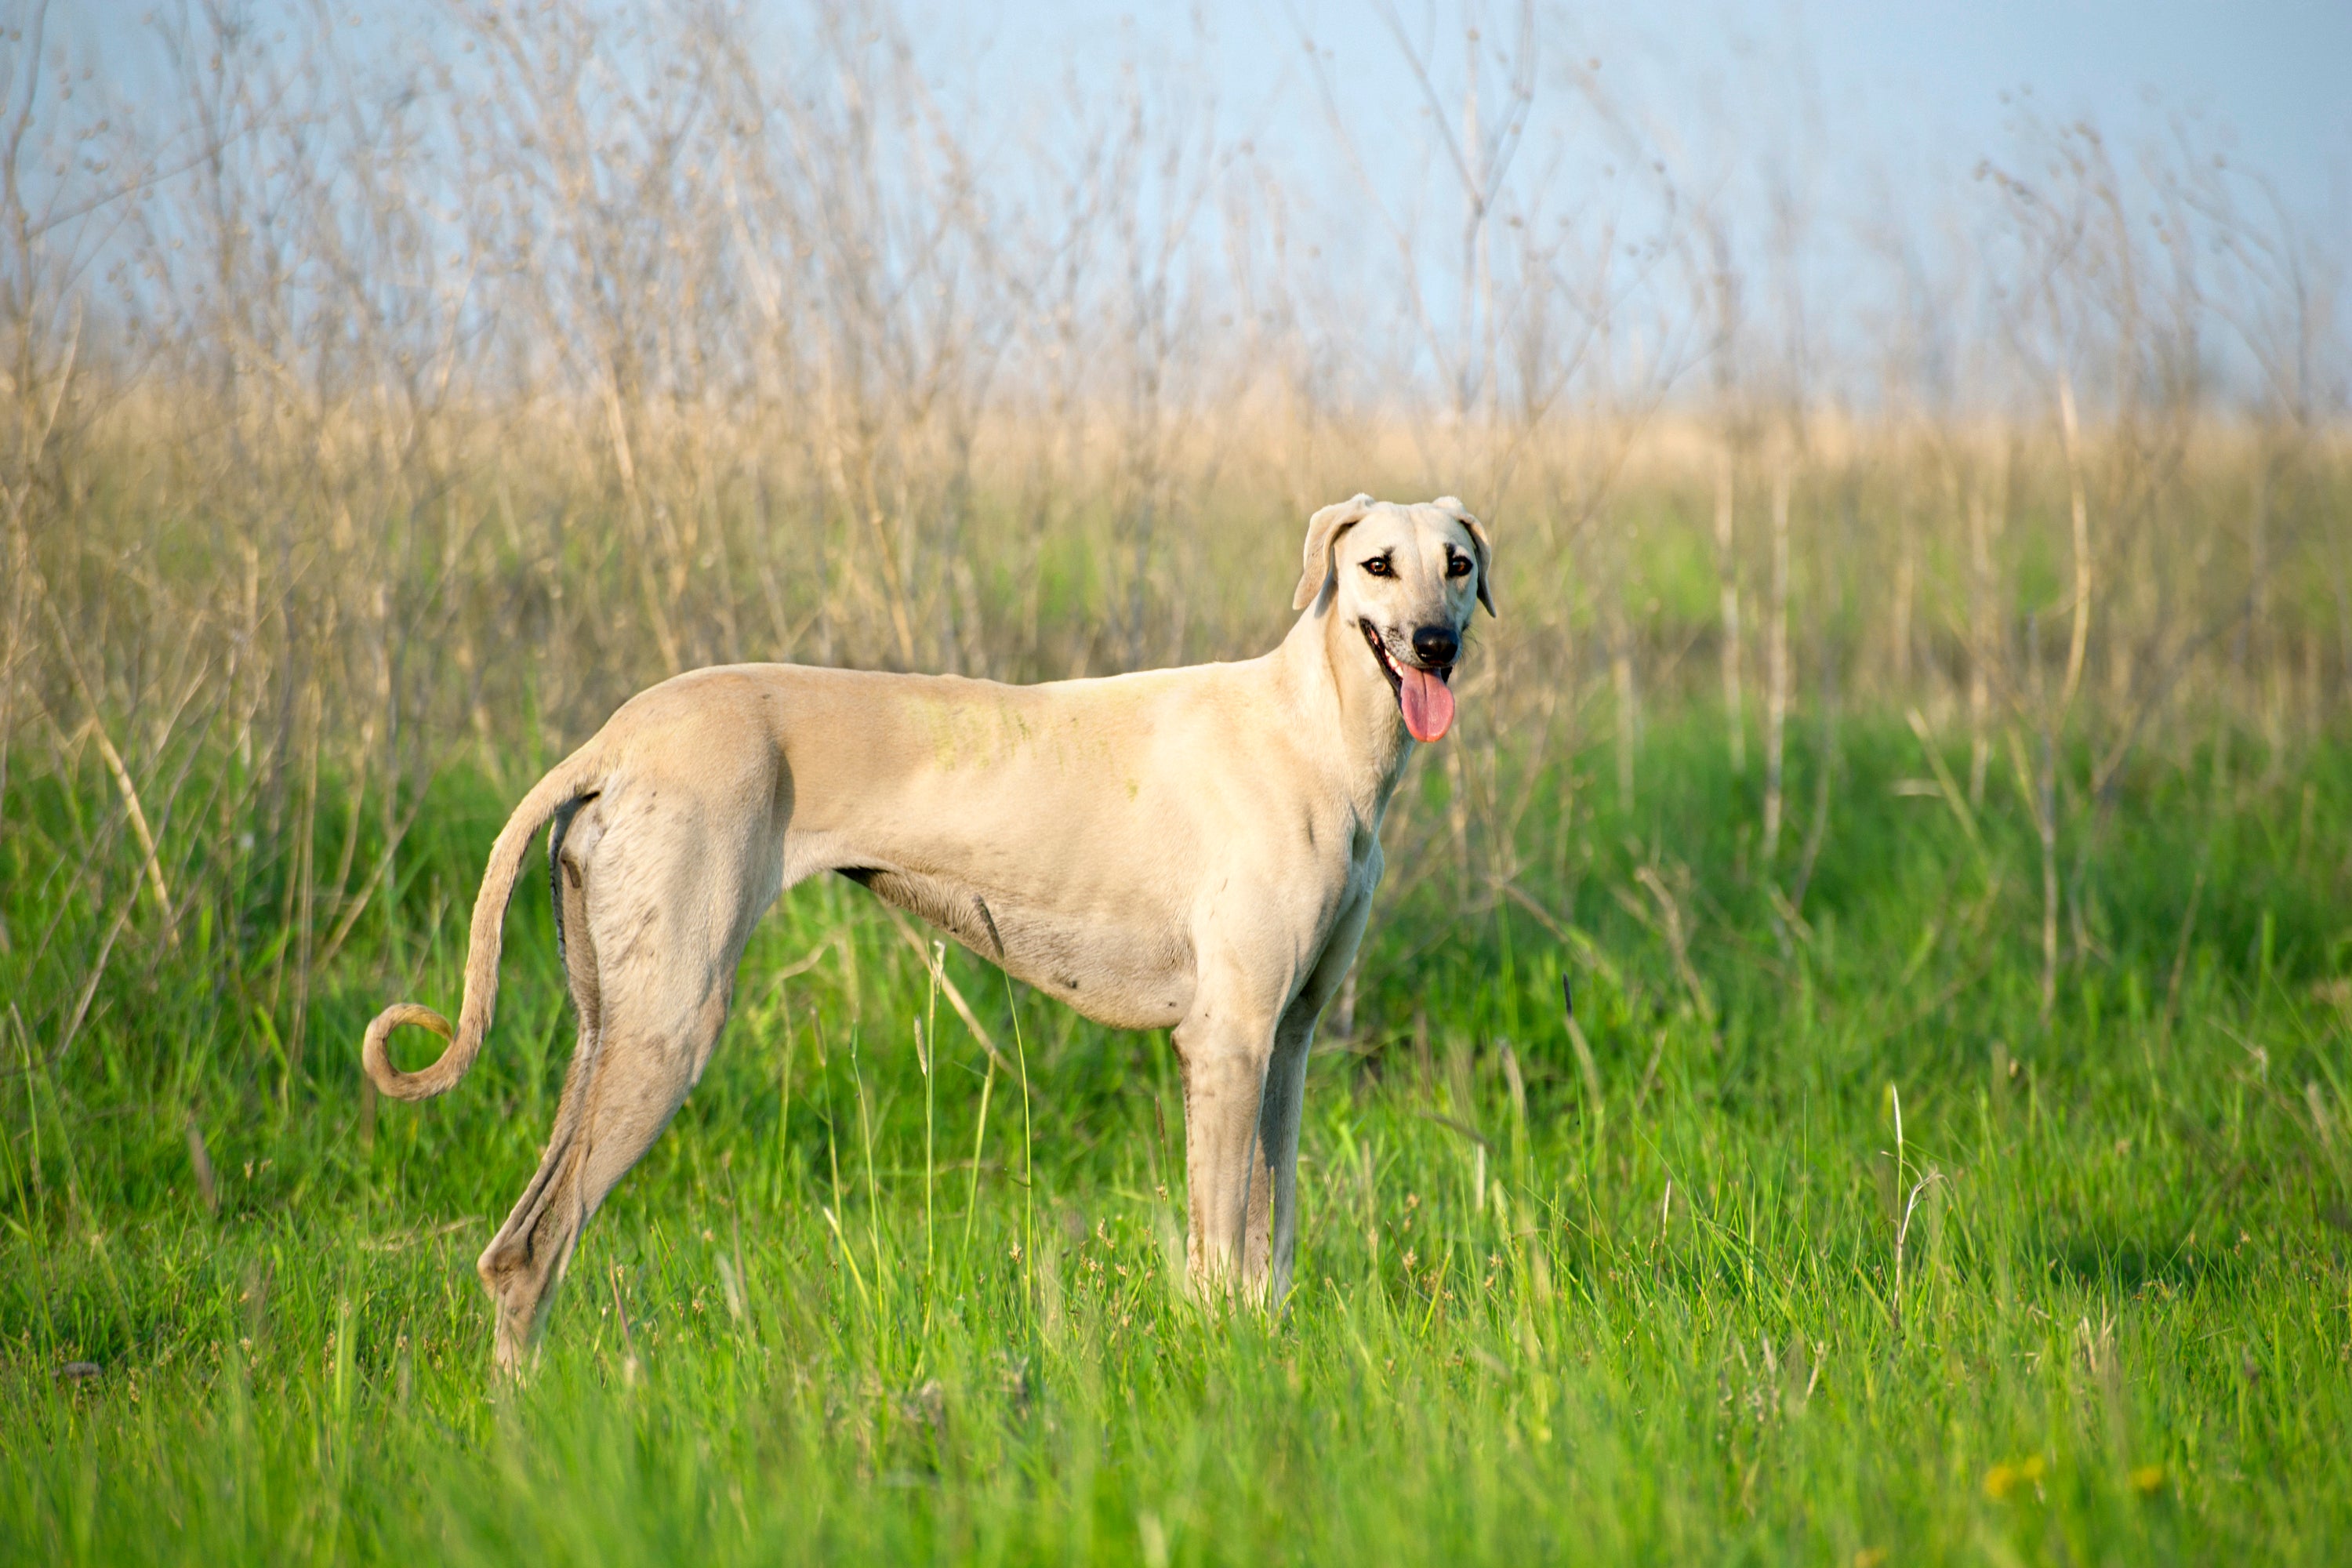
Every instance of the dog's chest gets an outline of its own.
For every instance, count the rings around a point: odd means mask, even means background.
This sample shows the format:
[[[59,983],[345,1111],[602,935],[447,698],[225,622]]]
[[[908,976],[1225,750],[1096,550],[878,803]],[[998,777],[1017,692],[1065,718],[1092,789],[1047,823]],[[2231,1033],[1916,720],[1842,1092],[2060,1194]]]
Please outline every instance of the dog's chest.
[[[1191,945],[1177,923],[1139,910],[1124,913],[1101,908],[1077,914],[1000,889],[986,889],[936,874],[897,869],[859,868],[844,872],[887,902],[916,914],[1015,976],[1064,1001],[1092,1019],[1119,1028],[1172,1027],[1191,1005],[1194,985]]]
[[[1090,1018],[1117,1028],[1171,1028],[1191,1009],[1195,985],[1191,944],[1166,926],[1134,924],[1113,918],[1080,919],[1014,908],[997,918],[1004,946],[1003,966],[1012,973],[1056,996]]]

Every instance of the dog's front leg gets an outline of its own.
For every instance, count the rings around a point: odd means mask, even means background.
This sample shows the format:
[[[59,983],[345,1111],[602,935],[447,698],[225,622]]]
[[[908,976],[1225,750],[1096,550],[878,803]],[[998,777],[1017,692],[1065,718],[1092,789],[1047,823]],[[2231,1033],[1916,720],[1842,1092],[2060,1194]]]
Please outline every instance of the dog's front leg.
[[[1287,1016],[1276,1034],[1258,1115],[1256,1180],[1269,1194],[1270,1206],[1252,1205],[1244,1251],[1253,1263],[1248,1277],[1254,1296],[1271,1305],[1278,1304],[1288,1292],[1292,1279],[1297,1226],[1297,1175],[1298,1141],[1313,1020],[1309,1016],[1303,1028],[1293,1026]]]
[[[1314,1033],[1320,1016],[1346,977],[1361,938],[1371,900],[1368,888],[1343,906],[1322,953],[1278,1024],[1261,1101],[1259,1130],[1273,1205],[1266,1222],[1252,1219],[1247,1251],[1265,1256],[1265,1300],[1277,1304],[1286,1296],[1292,1281],[1298,1226],[1297,1156],[1307,1066]]]
[[[1275,1170],[1260,1119],[1275,1054],[1275,1019],[1266,1011],[1200,1004],[1174,1034],[1183,1070],[1189,1214],[1188,1268],[1194,1291],[1205,1295],[1239,1294],[1262,1300],[1266,1289]]]

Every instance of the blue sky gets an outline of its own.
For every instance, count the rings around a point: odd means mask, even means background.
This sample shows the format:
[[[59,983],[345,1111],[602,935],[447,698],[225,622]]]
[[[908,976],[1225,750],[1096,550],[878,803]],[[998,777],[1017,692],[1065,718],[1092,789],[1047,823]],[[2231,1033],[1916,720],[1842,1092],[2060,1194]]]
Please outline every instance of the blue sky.
[[[2126,143],[2185,111],[2272,178],[2309,217],[2352,207],[2352,0],[1643,0],[1637,5],[1543,5],[1549,65],[1599,58],[1604,77],[1654,120],[1699,145],[1712,135],[1743,139],[1810,110],[1827,169],[1844,179],[1873,172],[1900,183],[1966,170],[2000,146],[2023,89],[2054,119],[2090,118]],[[1054,93],[1066,70],[1099,77],[1131,65],[1217,100],[1229,123],[1255,128],[1308,159],[1328,155],[1328,135],[1299,64],[1302,32],[1333,53],[1330,69],[1375,95],[1403,95],[1409,88],[1378,5],[1359,0],[1209,0],[1151,6],[1090,0],[1024,0],[1015,5],[910,0],[904,8],[929,69],[987,100]],[[63,0],[52,21],[100,63],[145,0]],[[1507,27],[1509,5],[1397,0],[1393,9],[1415,32],[1433,21],[1446,37],[1483,10],[1490,35]],[[435,5],[399,0],[362,7],[329,0],[325,8],[430,34]],[[307,0],[258,0],[256,16],[310,10]],[[787,0],[747,0],[751,16],[796,10]]]
[[[1546,5],[1546,35],[1591,58],[1649,116],[1694,144],[1770,132],[1769,120],[1811,118],[1824,176],[1837,182],[1880,175],[1899,187],[1966,172],[2002,147],[2026,94],[2053,121],[2089,118],[2123,145],[2161,132],[2171,115],[2195,116],[2202,137],[2267,174],[2311,220],[2344,216],[2352,190],[2352,0],[2252,0],[2229,5],[2188,0],[1978,0],[1867,4],[1861,0],[1648,0],[1637,5]],[[1404,90],[1395,47],[1374,6],[1341,0],[1142,6],[1087,0],[1037,0],[1017,6],[936,6],[919,31],[922,46],[947,71],[967,70],[1007,89],[1046,89],[1072,62],[1097,73],[1131,60],[1191,72],[1195,86],[1312,159],[1328,138],[1298,64],[1302,31],[1333,51],[1337,74],[1388,95]],[[1401,0],[1395,10],[1416,30],[1431,8]],[[1490,34],[1507,24],[1507,6],[1485,6]]]
[[[2227,6],[2188,0],[1991,0],[1874,5],[1850,0],[1648,0],[1633,5],[1542,5],[1536,108],[1507,195],[1531,217],[1613,211],[1630,235],[1656,221],[1658,183],[1620,178],[1629,141],[1603,132],[1587,90],[1597,89],[1684,202],[1710,202],[1728,219],[1734,259],[1752,290],[1806,300],[1808,356],[1860,365],[1893,304],[1885,257],[1899,249],[1929,275],[1928,293],[1959,299],[1957,279],[1985,249],[1998,192],[1971,177],[1986,162],[2033,183],[2053,174],[2051,131],[2084,121],[2100,132],[2137,207],[2142,152],[2161,144],[2170,169],[2225,158],[2238,200],[2262,202],[2244,176],[2268,180],[2308,242],[2344,263],[2352,229],[2352,0],[2265,0]],[[948,96],[1005,142],[1005,163],[1070,142],[1062,82],[1139,82],[1147,100],[1213,107],[1221,132],[1279,169],[1305,222],[1328,236],[1376,205],[1394,226],[1422,234],[1423,277],[1454,271],[1461,201],[1390,17],[1428,58],[1445,115],[1459,121],[1466,23],[1478,24],[1489,52],[1515,23],[1509,0],[1432,5],[1426,0],[1276,0],[1149,7],[1087,0],[1038,0],[1016,8],[941,5],[920,11],[914,44]],[[1776,212],[1794,213],[1785,295],[1769,261]]]
[[[1808,358],[1864,366],[1884,322],[1969,297],[1966,271],[2004,243],[1987,227],[1998,191],[1970,177],[1986,161],[2033,182],[2052,169],[2049,127],[2095,124],[2129,183],[2142,147],[2169,142],[2171,160],[2227,158],[2242,201],[2247,171],[2269,180],[2307,241],[2344,267],[2352,248],[2352,0],[2267,0],[2228,5],[2185,0],[1658,0],[1608,5],[1540,5],[1534,109],[1495,213],[1514,228],[1639,241],[1700,203],[1725,218],[1730,256],[1755,301],[1769,294]],[[1139,168],[1130,198],[1142,218],[1205,191],[1191,245],[1213,271],[1228,247],[1220,178],[1268,191],[1251,245],[1276,209],[1328,281],[1324,330],[1360,343],[1416,336],[1394,280],[1407,247],[1427,318],[1449,329],[1465,207],[1439,126],[1460,124],[1469,26],[1479,28],[1488,125],[1499,98],[1496,58],[1517,15],[1510,0],[1213,0],[1156,7],[1088,0],[1026,0],[1018,6],[898,0],[904,35],[952,123],[1012,201],[1072,176],[1092,145],[1115,135],[1128,97],[1145,105],[1160,147],[1188,146],[1192,172]],[[389,69],[373,90],[399,91],[402,58],[443,53],[448,11],[426,0],[251,0],[264,38],[275,16],[332,17],[337,36]],[[155,63],[121,41],[145,0],[61,0],[53,20],[121,98],[139,100]],[[741,0],[752,39],[788,68],[812,8],[797,0]],[[1687,356],[1666,321],[1676,307],[1654,300],[1648,341],[1666,361]],[[593,9],[692,12],[700,0],[584,0]],[[1423,92],[1405,63],[1409,46],[1428,61],[1433,91]],[[1643,310],[1609,307],[1638,345]],[[1990,339],[1981,321],[1948,326],[1960,342]],[[1896,299],[1913,273],[1926,280],[1907,305]]]
[[[1545,115],[1559,111],[1563,71],[1598,59],[1598,79],[1662,142],[1679,146],[1692,165],[1684,174],[1769,152],[1825,186],[1926,201],[2008,146],[2021,108],[2060,123],[2086,118],[2127,149],[2188,116],[2199,142],[2270,177],[2305,223],[2352,231],[2352,0],[1644,0],[1633,5],[1543,4],[1543,103],[1528,145],[1540,148]],[[1015,5],[907,0],[902,7],[926,70],[984,118],[1053,132],[1022,106],[1053,102],[1072,74],[1098,82],[1137,71],[1159,92],[1216,105],[1222,127],[1278,154],[1307,179],[1339,179],[1345,167],[1299,47],[1304,36],[1328,52],[1324,69],[1357,104],[1391,104],[1393,116],[1369,113],[1354,127],[1381,175],[1400,174],[1431,149],[1415,142],[1417,96],[1379,5],[1361,0],[1208,0],[1151,6],[1090,0],[1024,0]],[[135,84],[146,61],[119,47],[142,0],[63,0],[52,16],[54,38]],[[1433,42],[1434,63],[1458,62],[1463,19],[1485,20],[1489,39],[1508,29],[1508,0],[1447,4],[1399,0],[1386,9]],[[363,7],[325,0],[325,12],[430,37],[437,5],[401,0]],[[309,11],[308,0],[255,0],[256,16]],[[749,16],[793,14],[791,0],[746,0]]]

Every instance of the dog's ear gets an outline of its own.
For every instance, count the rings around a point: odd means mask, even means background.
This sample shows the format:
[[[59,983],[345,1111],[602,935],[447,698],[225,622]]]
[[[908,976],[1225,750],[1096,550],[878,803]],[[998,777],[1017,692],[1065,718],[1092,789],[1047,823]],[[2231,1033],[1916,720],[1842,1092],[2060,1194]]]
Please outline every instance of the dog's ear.
[[[1491,543],[1484,526],[1464,505],[1458,498],[1447,496],[1437,499],[1433,504],[1462,522],[1471,536],[1477,575],[1477,594],[1480,602],[1493,617],[1497,614],[1490,587],[1492,552]]]
[[[1310,518],[1303,549],[1303,574],[1294,595],[1294,610],[1305,610],[1317,600],[1330,572],[1331,551],[1340,532],[1362,520],[1374,503],[1370,494],[1359,493],[1349,500],[1318,510]]]

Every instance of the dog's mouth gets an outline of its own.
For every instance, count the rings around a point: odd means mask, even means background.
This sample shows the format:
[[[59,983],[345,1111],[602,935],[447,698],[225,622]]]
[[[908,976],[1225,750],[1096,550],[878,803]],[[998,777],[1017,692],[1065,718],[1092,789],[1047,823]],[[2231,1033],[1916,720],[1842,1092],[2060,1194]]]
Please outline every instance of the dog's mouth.
[[[1440,740],[1451,727],[1456,703],[1449,687],[1453,666],[1428,667],[1399,661],[1390,651],[1386,638],[1367,620],[1360,620],[1360,628],[1391,686],[1410,734],[1425,743]]]

